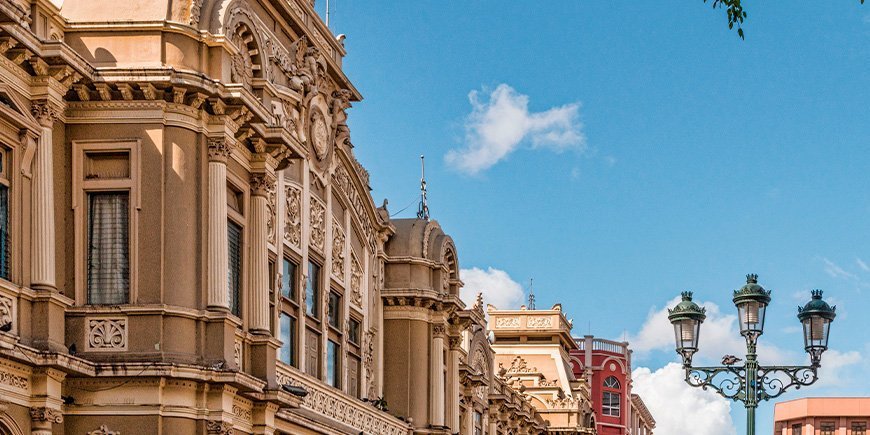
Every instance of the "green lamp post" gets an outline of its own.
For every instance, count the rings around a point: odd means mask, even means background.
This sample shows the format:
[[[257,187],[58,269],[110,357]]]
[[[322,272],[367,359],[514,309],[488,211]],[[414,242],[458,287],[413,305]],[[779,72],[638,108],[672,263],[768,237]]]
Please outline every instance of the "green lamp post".
[[[737,308],[741,335],[745,338],[747,347],[744,365],[737,366],[741,359],[731,355],[723,356],[722,366],[706,367],[692,367],[692,358],[698,350],[700,326],[706,318],[705,309],[692,302],[692,292],[682,292],[682,301],[669,311],[669,319],[674,327],[676,339],[676,350],[682,357],[686,375],[685,380],[690,385],[706,389],[711,388],[724,397],[744,404],[747,411],[747,435],[755,435],[755,411],[760,401],[778,397],[791,387],[799,388],[813,384],[818,378],[817,371],[820,366],[821,355],[827,349],[830,326],[836,314],[835,309],[822,300],[822,290],[813,290],[811,300],[803,307],[798,307],[798,317],[803,326],[805,351],[810,355],[811,366],[760,366],[757,360],[756,349],[757,341],[764,331],[766,309],[771,300],[771,292],[758,284],[758,275],[752,274],[746,276],[746,284],[733,292],[733,302]]]

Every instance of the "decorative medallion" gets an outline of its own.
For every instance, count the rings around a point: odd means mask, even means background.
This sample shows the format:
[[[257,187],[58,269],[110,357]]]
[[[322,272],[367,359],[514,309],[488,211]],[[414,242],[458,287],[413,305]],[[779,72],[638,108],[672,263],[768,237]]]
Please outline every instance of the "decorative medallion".
[[[318,159],[323,161],[329,152],[329,128],[323,114],[318,110],[316,109],[312,111],[310,131],[310,136],[314,150]]]

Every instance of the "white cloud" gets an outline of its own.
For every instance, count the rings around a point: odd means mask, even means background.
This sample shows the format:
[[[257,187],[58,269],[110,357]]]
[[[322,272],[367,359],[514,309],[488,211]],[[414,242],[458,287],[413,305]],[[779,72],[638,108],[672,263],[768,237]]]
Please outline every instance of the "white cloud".
[[[500,84],[491,92],[486,100],[481,99],[478,91],[471,91],[468,96],[473,109],[466,119],[466,143],[464,148],[450,150],[445,156],[446,162],[462,172],[473,175],[489,168],[505,158],[526,140],[534,148],[548,148],[559,152],[571,149],[584,150],[586,142],[579,119],[579,102],[551,108],[541,112],[530,112],[528,107],[529,97],[519,93],[507,84]]]
[[[870,266],[866,263],[860,258],[856,258],[856,262],[860,269],[861,269],[866,272],[870,272]]]
[[[853,274],[845,270],[841,267],[827,258],[822,257],[821,260],[825,263],[824,271],[834,278],[851,279],[856,279],[857,277]]]
[[[819,380],[816,386],[823,387],[842,387],[848,382],[844,375],[849,373],[843,369],[857,364],[863,361],[862,355],[857,351],[851,351],[843,352],[835,350],[829,350],[822,355],[821,366],[819,370]]]
[[[717,435],[736,435],[736,429],[730,414],[731,403],[710,390],[704,390],[688,385],[684,380],[684,372],[680,364],[671,363],[653,372],[649,368],[641,367],[634,370],[632,374],[633,392],[640,395],[656,420],[656,433],[669,434]]]
[[[699,350],[695,357],[694,362],[713,363],[718,363],[724,355],[735,355],[742,357],[746,352],[745,340],[739,333],[739,326],[736,314],[724,314],[716,303],[695,300],[699,305],[706,308],[706,318],[701,327],[699,338]],[[630,337],[629,341],[633,350],[641,357],[652,351],[665,351],[673,354],[676,359],[674,333],[673,328],[668,319],[668,308],[673,308],[681,299],[675,298],[666,303],[662,309],[652,308],[640,330],[635,336]],[[762,341],[758,345],[759,353],[764,355],[766,364],[776,364],[785,362],[795,355]]]
[[[474,267],[470,269],[461,269],[460,276],[465,285],[460,292],[461,299],[470,307],[474,304],[478,293],[482,293],[484,302],[495,306],[500,309],[516,309],[523,302],[524,294],[522,286],[511,278],[505,271],[490,267],[485,270]]]

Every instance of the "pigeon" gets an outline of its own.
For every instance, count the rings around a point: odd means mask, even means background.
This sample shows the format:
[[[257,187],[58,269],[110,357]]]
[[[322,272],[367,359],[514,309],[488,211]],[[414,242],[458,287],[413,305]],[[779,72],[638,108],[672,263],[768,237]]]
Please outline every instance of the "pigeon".
[[[6,323],[5,323],[2,325],[0,325],[0,332],[10,332],[12,328],[13,323],[10,321]]]
[[[69,345],[68,349],[69,355],[73,355],[72,356],[76,355],[77,351],[77,348],[75,343],[73,343]]]
[[[722,364],[726,365],[727,366],[731,366],[743,360],[733,355],[725,355],[722,360]]]

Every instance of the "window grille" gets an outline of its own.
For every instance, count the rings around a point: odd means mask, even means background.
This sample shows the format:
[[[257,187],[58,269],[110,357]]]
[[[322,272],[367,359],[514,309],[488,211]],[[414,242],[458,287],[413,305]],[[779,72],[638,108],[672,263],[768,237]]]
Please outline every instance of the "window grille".
[[[867,426],[867,422],[853,422],[852,424],[851,431],[852,431],[851,435],[866,435]]]
[[[233,221],[228,221],[228,280],[229,306],[232,313],[238,316],[240,315],[240,307],[239,300],[240,296],[241,280],[242,254],[242,228]]]
[[[96,192],[88,194],[88,243],[87,276],[88,304],[124,304],[128,302],[130,281],[129,268],[129,194],[125,192]]]
[[[9,188],[4,185],[0,185],[0,278],[10,279],[11,264],[11,257],[10,240],[11,242],[9,223]]]
[[[620,383],[616,377],[612,376],[606,378],[603,385],[607,388],[618,389],[616,390],[620,389]]]

